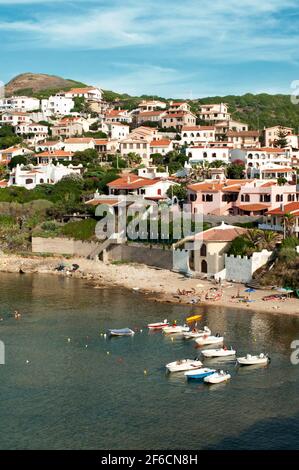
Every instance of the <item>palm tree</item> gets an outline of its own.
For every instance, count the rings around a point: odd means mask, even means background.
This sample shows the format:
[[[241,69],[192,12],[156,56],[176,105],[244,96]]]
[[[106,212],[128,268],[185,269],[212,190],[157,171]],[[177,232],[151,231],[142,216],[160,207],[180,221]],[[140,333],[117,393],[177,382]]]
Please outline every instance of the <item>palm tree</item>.
[[[293,214],[289,213],[285,213],[283,217],[284,234],[284,238],[291,236],[292,236],[294,230],[296,219],[296,218]]]
[[[261,231],[259,243],[261,248],[272,252],[278,242],[281,241],[281,234],[278,233],[270,230],[264,230],[266,231]]]

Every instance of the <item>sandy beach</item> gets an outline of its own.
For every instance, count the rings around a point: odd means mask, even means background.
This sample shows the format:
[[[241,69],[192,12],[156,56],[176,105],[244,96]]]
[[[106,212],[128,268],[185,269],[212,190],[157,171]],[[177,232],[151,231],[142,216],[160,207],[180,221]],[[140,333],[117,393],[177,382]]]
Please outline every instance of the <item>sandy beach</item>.
[[[213,305],[265,312],[293,315],[299,315],[299,298],[290,298],[283,301],[262,301],[263,297],[276,292],[272,290],[258,290],[250,294],[245,292],[246,287],[242,284],[223,282],[222,287],[222,296],[220,300],[216,301],[205,300],[205,294],[209,288],[216,286],[213,282],[205,280],[188,278],[178,273],[139,264],[106,264],[100,261],[94,261],[81,258],[46,257],[29,255],[25,257],[3,254],[0,255],[0,271],[10,273],[32,273],[73,277],[87,280],[96,288],[103,288],[119,286],[140,292],[152,300],[160,302],[167,302],[184,304]],[[73,264],[79,264],[79,269],[75,272],[70,272],[68,268]],[[54,269],[62,262],[66,265],[65,270],[60,272]],[[251,302],[245,302],[247,296]]]

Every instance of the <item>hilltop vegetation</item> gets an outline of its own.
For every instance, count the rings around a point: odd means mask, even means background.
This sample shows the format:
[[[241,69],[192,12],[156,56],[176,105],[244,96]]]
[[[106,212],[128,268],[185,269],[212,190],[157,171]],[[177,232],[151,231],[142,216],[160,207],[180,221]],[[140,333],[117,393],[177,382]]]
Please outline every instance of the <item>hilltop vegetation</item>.
[[[54,94],[60,91],[67,91],[74,87],[83,87],[88,86],[83,83],[70,79],[66,79],[52,75],[42,74],[24,73],[15,77],[6,84],[5,89],[6,96],[17,95],[22,95],[35,97],[40,99],[47,98],[52,94]]]
[[[284,95],[280,94],[272,95],[266,93],[256,94],[247,93],[243,95],[212,96],[188,101],[194,113],[198,113],[201,104],[226,102],[229,106],[229,111],[232,115],[232,118],[247,123],[251,129],[260,129],[278,124],[294,128],[295,133],[298,133],[299,123],[299,106],[292,103],[289,95]],[[5,90],[7,96],[14,94],[32,96],[40,99],[45,98],[60,91],[66,91],[74,87],[84,87],[88,85],[71,79],[65,79],[54,75],[25,73],[19,75],[11,80],[6,86]],[[106,101],[111,102],[115,102],[124,109],[130,110],[135,109],[142,100],[158,100],[164,102],[168,102],[172,98],[165,98],[154,95],[131,96],[126,93],[119,93],[109,90],[103,90],[103,96]],[[183,101],[184,97],[175,101]]]

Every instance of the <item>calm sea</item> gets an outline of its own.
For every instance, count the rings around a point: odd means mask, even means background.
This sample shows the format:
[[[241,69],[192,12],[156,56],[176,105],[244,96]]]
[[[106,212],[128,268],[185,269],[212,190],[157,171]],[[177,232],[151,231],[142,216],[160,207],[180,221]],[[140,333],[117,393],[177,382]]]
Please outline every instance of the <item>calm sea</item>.
[[[1,303],[0,308],[0,340],[5,343],[6,364],[0,366],[0,449],[239,449],[299,449],[299,367],[290,363],[290,343],[299,337],[299,319],[289,316],[262,314],[223,308],[188,307],[150,302],[137,292],[130,292],[120,289],[94,289],[82,281],[55,277],[0,274]],[[181,322],[187,314],[203,313],[201,325],[208,325],[214,333],[219,332],[225,335],[227,346],[233,345],[241,355],[250,352],[268,352],[272,360],[268,368],[236,368],[233,362],[220,367],[230,371],[232,378],[229,383],[211,386],[200,383],[187,383],[182,375],[165,376],[165,363],[184,357],[193,358],[197,353],[192,342],[163,337],[161,333],[149,334],[145,324],[167,318]],[[139,330],[134,337],[106,339],[99,334],[112,327],[131,327]],[[10,314],[17,308],[23,317],[17,322]]]

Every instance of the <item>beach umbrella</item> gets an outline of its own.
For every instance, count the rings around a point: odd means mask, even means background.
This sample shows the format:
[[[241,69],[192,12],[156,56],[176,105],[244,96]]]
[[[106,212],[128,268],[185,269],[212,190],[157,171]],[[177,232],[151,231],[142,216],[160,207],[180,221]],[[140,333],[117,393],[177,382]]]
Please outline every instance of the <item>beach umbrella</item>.
[[[244,291],[248,293],[252,293],[256,292],[256,290],[252,288],[249,288]]]

